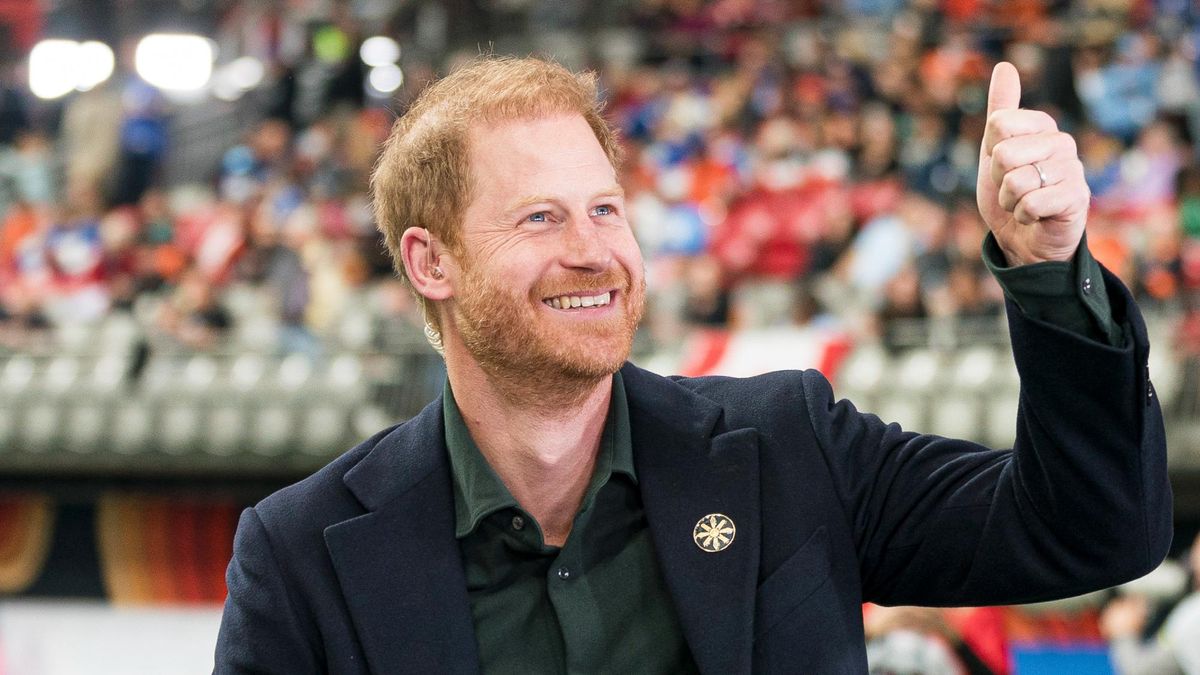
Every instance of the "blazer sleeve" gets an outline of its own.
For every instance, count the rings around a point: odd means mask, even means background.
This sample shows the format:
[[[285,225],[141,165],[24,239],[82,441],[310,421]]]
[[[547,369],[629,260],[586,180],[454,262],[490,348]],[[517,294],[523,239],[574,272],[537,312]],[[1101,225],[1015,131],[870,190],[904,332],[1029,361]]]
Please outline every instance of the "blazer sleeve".
[[[835,401],[829,383],[817,372],[804,375],[805,399],[816,440],[825,456],[855,540],[865,600],[882,604],[967,605],[1022,603],[1075,595],[1121,583],[1149,572],[1166,556],[1172,533],[1171,491],[1167,476],[1165,439],[1160,408],[1147,375],[1148,344],[1144,324],[1123,284],[1105,272],[1115,318],[1127,331],[1124,347],[1112,347],[1026,316],[1011,301],[1007,308],[1015,360],[1021,381],[1015,445],[1012,450],[992,450],[970,442],[912,433],[858,411],[848,401]]]
[[[249,507],[242,512],[235,536],[233,554],[226,575],[228,593],[216,646],[214,674],[292,674],[324,672],[312,643],[305,637],[316,628],[306,631],[298,619],[295,600],[291,595],[275,556],[266,528],[256,510]]]

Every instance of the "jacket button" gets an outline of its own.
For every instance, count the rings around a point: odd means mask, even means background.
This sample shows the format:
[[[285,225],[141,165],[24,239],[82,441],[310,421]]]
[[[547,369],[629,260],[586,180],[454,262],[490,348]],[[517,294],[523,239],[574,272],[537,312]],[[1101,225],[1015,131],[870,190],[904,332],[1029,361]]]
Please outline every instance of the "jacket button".
[[[570,570],[565,566],[558,568],[557,573],[558,578],[565,581],[565,580],[569,579],[571,575]]]
[[[1085,277],[1082,283],[1082,292],[1086,295],[1090,295],[1092,291],[1092,282],[1090,277]]]
[[[523,530],[525,525],[525,521],[523,517],[519,515],[514,515],[511,520],[511,525],[514,530],[519,531]]]

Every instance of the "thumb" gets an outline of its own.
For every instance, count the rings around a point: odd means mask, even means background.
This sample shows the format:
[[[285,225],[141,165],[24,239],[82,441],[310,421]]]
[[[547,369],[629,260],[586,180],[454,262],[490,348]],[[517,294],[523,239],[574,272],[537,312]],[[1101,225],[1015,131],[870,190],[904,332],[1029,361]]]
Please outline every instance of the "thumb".
[[[989,87],[987,109],[988,117],[997,110],[1008,109],[1015,109],[1019,107],[1021,92],[1020,78],[1016,69],[1011,63],[1001,61],[995,65]]]

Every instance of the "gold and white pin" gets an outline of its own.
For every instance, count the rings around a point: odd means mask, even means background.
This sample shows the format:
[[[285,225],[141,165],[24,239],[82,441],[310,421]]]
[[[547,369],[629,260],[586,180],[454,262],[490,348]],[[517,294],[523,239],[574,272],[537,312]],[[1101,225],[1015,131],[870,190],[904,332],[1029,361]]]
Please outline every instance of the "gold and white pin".
[[[706,552],[717,552],[727,549],[732,543],[736,534],[736,527],[734,523],[728,516],[718,513],[713,513],[702,517],[697,523],[693,532],[693,537],[696,544],[700,549]]]

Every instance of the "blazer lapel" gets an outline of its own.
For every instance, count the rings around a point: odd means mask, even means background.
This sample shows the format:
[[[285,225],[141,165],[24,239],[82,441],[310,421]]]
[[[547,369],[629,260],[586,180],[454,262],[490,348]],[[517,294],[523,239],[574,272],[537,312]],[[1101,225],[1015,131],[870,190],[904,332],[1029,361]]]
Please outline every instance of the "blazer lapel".
[[[325,529],[325,540],[370,670],[376,673],[479,672],[478,655],[461,556],[454,534],[454,507],[450,471],[445,451],[440,397],[417,416],[380,441],[376,447],[344,476],[344,482],[369,512]]]
[[[758,437],[755,429],[721,430],[723,408],[679,384],[627,365],[622,372],[628,397],[638,483],[660,564],[691,652],[702,673],[749,673],[751,669],[753,616],[760,547]],[[700,520],[717,513],[734,524],[733,541],[724,549],[713,551],[702,549],[694,536]]]

